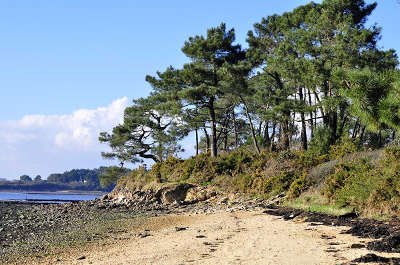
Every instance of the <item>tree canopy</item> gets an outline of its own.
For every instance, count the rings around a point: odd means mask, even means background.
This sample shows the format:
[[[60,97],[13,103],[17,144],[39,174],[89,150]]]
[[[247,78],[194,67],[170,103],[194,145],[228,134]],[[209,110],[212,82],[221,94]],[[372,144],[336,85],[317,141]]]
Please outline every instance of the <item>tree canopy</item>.
[[[102,132],[99,140],[109,144],[111,151],[102,153],[103,157],[119,160],[121,168],[126,162],[137,163],[149,158],[157,163],[182,151],[179,141],[193,132],[195,136],[196,155],[202,151],[216,157],[218,153],[250,145],[259,153],[261,149],[272,150],[306,149],[313,148],[322,153],[346,136],[361,145],[374,143],[366,139],[380,139],[375,145],[380,145],[395,138],[396,133],[400,128],[400,78],[397,53],[393,50],[383,50],[376,44],[381,37],[381,29],[377,25],[367,26],[367,20],[376,7],[376,2],[368,4],[363,0],[325,0],[318,4],[313,2],[282,14],[274,14],[261,19],[247,35],[248,49],[235,42],[235,29],[228,29],[224,23],[207,30],[206,34],[194,36],[185,41],[181,50],[188,60],[181,68],[171,66],[154,76],[148,75],[146,79],[153,89],[149,97],[134,100],[133,105],[125,109],[124,122],[113,128],[112,133]]]

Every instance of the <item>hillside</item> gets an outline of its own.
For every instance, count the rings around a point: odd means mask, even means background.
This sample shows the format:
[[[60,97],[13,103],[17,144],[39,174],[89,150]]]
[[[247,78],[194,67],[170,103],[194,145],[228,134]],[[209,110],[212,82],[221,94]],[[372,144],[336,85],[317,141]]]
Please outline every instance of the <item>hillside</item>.
[[[137,198],[138,191],[155,192],[173,187],[180,187],[179,195],[177,200],[185,201],[188,196],[199,196],[199,190],[204,194],[200,200],[207,200],[216,195],[225,196],[240,196],[251,197],[268,200],[274,199],[281,205],[334,214],[341,214],[352,211],[366,217],[387,217],[399,214],[398,203],[400,199],[400,179],[398,175],[400,164],[400,147],[394,145],[376,151],[371,150],[354,152],[357,148],[350,141],[344,144],[332,146],[328,155],[318,155],[310,151],[263,152],[259,155],[249,150],[243,149],[222,154],[216,158],[203,154],[184,160],[171,157],[166,161],[157,163],[149,171],[142,167],[121,178],[110,196],[114,198]]]

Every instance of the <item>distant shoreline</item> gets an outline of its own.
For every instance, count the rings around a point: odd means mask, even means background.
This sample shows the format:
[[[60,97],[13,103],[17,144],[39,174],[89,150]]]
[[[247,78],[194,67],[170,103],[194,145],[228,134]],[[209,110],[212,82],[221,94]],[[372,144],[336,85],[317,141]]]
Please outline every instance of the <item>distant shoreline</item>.
[[[34,191],[14,190],[0,190],[0,193],[14,193],[33,194],[58,194],[77,195],[104,195],[108,193],[109,192],[99,191],[86,191],[74,190],[70,190],[50,191]]]

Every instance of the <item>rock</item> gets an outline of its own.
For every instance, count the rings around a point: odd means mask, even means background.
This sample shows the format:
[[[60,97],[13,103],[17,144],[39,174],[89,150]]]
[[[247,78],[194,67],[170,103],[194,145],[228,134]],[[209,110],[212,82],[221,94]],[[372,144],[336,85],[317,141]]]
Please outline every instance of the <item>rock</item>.
[[[296,217],[301,214],[301,211],[295,211],[291,213],[284,216],[283,217],[284,220],[291,220],[295,218]]]
[[[197,186],[199,187],[194,187],[188,190],[185,200],[185,202],[190,203],[194,203],[208,200],[209,199],[216,196],[217,194],[213,187],[201,187]],[[228,199],[229,198],[226,198],[226,202]]]
[[[156,193],[161,193],[160,200],[163,204],[169,204],[176,203],[180,204],[180,202],[184,201],[187,196],[188,190],[193,186],[189,184],[181,184],[174,186],[170,187],[166,187]]]
[[[366,246],[363,244],[355,243],[351,245],[350,248],[355,249],[365,248]]]
[[[376,262],[380,262],[389,263],[391,260],[392,259],[383,257],[379,256],[375,255],[377,254],[370,253],[366,255],[352,261],[353,262],[367,263]]]
[[[137,235],[141,238],[144,238],[152,235],[146,231]]]
[[[354,211],[354,208],[352,212],[341,215],[339,215],[339,218],[346,219],[346,218],[353,219],[357,218],[360,215]]]
[[[218,203],[222,204],[226,204],[228,201],[228,197],[224,196],[226,197],[222,197],[219,201]]]

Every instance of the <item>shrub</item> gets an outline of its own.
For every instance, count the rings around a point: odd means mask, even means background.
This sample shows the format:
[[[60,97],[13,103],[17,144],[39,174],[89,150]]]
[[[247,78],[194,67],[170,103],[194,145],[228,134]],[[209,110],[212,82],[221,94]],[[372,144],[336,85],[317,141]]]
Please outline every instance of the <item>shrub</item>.
[[[340,140],[339,144],[330,146],[329,154],[329,158],[333,160],[338,159],[340,159],[346,156],[347,155],[354,153],[358,151],[357,145],[354,143],[352,139],[345,137]]]
[[[291,184],[288,191],[287,196],[289,199],[293,199],[298,197],[312,185],[312,183],[308,180],[307,176],[307,172],[303,172],[303,174],[302,174],[296,178],[294,180]]]
[[[296,154],[296,164],[301,167],[307,168],[316,166],[327,161],[328,155],[324,154],[322,155],[318,152],[312,149],[305,151],[298,151]]]
[[[399,214],[398,206],[400,202],[400,148],[396,145],[385,148],[383,157],[374,154],[371,158],[382,157],[377,161],[370,161],[366,159],[362,159],[345,162],[336,165],[334,173],[329,176],[325,183],[322,193],[328,198],[330,202],[334,202],[342,206],[352,206],[358,209],[363,213],[369,216],[373,216],[385,214]]]
[[[287,191],[292,183],[296,178],[296,176],[295,172],[288,171],[284,171],[278,175],[270,177],[266,179],[265,184],[264,193],[273,196]]]
[[[331,201],[337,202],[344,206],[351,204],[357,204],[364,203],[368,197],[372,187],[376,184],[376,177],[372,173],[373,166],[366,160],[362,159],[359,163],[352,161],[339,164],[335,167],[335,172],[328,178],[322,191],[323,194]]]

